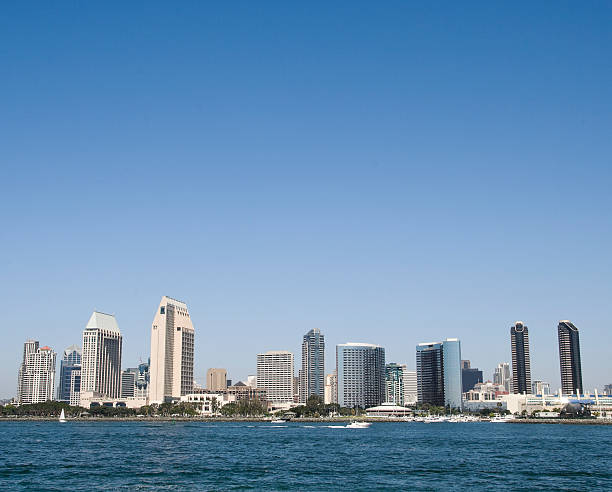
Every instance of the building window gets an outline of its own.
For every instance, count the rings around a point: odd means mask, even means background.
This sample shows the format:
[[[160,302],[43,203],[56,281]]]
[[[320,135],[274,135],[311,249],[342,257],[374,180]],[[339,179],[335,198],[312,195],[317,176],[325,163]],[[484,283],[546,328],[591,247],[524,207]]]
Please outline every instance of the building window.
[[[162,306],[160,308],[160,314],[163,314],[161,315],[165,314],[165,308],[166,307]]]

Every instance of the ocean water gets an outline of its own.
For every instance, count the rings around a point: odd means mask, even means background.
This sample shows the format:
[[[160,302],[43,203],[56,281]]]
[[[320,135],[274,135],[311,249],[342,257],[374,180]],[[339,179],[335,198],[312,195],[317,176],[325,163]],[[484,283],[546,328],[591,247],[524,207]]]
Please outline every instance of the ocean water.
[[[259,423],[144,422],[0,422],[0,490],[270,490],[465,490],[559,490],[612,489],[612,426],[535,425],[492,423],[374,423],[369,429],[346,429],[337,424],[288,423],[283,425]]]

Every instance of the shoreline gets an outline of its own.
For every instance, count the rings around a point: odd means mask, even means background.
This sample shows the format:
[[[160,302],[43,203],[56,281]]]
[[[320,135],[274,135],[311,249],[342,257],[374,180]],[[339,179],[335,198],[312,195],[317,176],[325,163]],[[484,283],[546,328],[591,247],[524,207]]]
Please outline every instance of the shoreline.
[[[172,423],[176,422],[217,423],[240,422],[269,423],[272,421],[268,418],[250,417],[233,418],[223,417],[213,418],[209,417],[76,417],[66,418],[67,422],[166,422]],[[315,418],[293,418],[289,422],[308,423],[345,423],[353,421],[360,421],[374,423],[415,423],[411,421],[404,421],[400,419],[379,417],[353,417]],[[510,420],[503,423],[518,424],[597,425],[612,425],[612,419],[535,419],[531,418],[525,419]],[[1,416],[0,422],[58,422],[58,417],[14,416]],[[486,421],[467,423],[488,423]]]

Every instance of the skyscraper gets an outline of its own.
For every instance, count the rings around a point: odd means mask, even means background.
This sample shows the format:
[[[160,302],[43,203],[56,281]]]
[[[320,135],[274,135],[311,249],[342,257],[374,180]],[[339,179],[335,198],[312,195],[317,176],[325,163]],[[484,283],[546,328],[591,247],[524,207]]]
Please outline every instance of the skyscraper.
[[[385,351],[383,347],[366,343],[348,343],[336,345],[336,366],[338,386],[338,402],[341,407],[357,407],[366,408],[379,405],[384,402],[386,390],[385,383]]]
[[[227,389],[227,370],[222,368],[210,368],[207,372],[207,382],[206,389],[213,391],[223,391]]]
[[[504,386],[505,391],[510,392],[512,388],[511,383],[510,368],[509,363],[503,362],[498,364],[494,371],[493,380],[494,384]]]
[[[39,349],[39,341],[29,340],[24,343],[23,359],[18,372],[18,384],[17,399],[19,404],[29,404],[45,402],[53,399],[55,378],[56,355],[48,345]]]
[[[324,336],[317,327],[311,330],[303,336],[302,351],[302,367],[300,375],[300,402],[305,403],[311,395],[316,395],[324,399],[325,393],[325,382],[324,351],[325,347]]]
[[[60,370],[59,383],[57,396],[57,400],[69,403],[71,400],[71,386],[74,391],[80,391],[80,386],[75,388],[73,383],[71,383],[72,378],[71,374],[73,370],[81,370],[81,363],[82,351],[80,347],[76,345],[72,345],[64,350],[62,359],[60,363]],[[80,382],[80,377],[78,381]]]
[[[194,328],[186,304],[180,301],[164,296],[161,300],[152,324],[151,339],[150,380],[149,395],[150,403],[160,403],[175,400],[193,391],[194,341]]]
[[[446,406],[462,409],[462,385],[461,352],[460,341],[455,338],[449,338],[442,342],[423,343],[416,346],[417,379],[418,399],[419,403],[426,403],[439,406]]]
[[[531,375],[530,366],[529,343],[528,327],[522,321],[517,321],[510,329],[511,334],[513,383],[513,393],[518,394],[528,394],[531,390]]]
[[[257,388],[265,390],[267,395],[267,400],[274,403],[290,403],[294,401],[294,357],[292,353],[288,351],[268,351],[268,352],[257,354]]]
[[[385,368],[386,386],[386,394],[385,401],[401,406],[404,406],[404,373],[405,365],[401,365],[396,363],[388,363]]]
[[[122,346],[122,336],[114,316],[95,311],[90,318],[83,333],[83,346],[81,364],[81,400],[85,397],[89,398],[100,396],[111,398],[119,398],[121,389],[121,368]]]
[[[558,336],[560,364],[562,393],[571,395],[585,392],[584,391],[582,380],[581,359],[580,355],[579,332],[577,327],[569,321],[565,320],[559,322],[558,327]]]

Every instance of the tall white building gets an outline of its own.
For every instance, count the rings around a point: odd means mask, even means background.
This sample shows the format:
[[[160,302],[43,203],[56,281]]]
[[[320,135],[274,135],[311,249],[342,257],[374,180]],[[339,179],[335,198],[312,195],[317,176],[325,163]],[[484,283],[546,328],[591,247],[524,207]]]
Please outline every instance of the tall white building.
[[[56,355],[51,348],[47,346],[39,348],[39,341],[29,340],[24,343],[23,356],[18,375],[18,388],[17,397],[18,403],[23,404],[41,403],[53,399],[55,378]]]
[[[266,391],[268,401],[274,403],[288,403],[294,401],[294,357],[292,353],[288,351],[268,351],[268,352],[257,354],[257,387]]]
[[[337,376],[335,371],[326,375],[325,380],[325,387],[324,404],[338,403],[337,394]]]
[[[408,370],[406,365],[402,365],[403,373],[404,404],[406,405],[413,404],[418,402],[417,371]]]
[[[94,311],[83,333],[83,345],[81,363],[81,377],[80,396],[81,400],[94,398],[100,396],[110,398],[119,398],[121,389],[121,371],[122,337],[114,315]]]
[[[166,401],[179,400],[181,396],[192,393],[194,384],[194,329],[187,306],[183,302],[164,296],[160,303],[152,323],[149,398],[150,403],[162,403]]]

